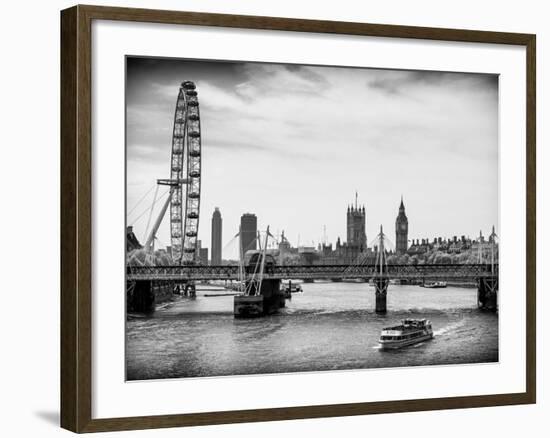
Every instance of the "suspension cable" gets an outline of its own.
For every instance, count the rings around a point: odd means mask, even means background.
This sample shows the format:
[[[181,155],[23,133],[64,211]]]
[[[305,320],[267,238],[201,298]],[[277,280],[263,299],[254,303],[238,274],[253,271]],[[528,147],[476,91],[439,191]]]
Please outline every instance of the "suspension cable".
[[[159,186],[156,183],[150,187],[147,191],[137,202],[131,210],[126,213],[126,216],[129,217],[135,210],[140,204],[151,192],[155,187],[155,186]]]
[[[140,219],[147,213],[150,211],[150,207],[146,207],[148,208],[146,209],[139,214],[133,222],[132,220],[132,224],[134,224]],[[170,190],[168,190],[162,194],[154,203],[153,205],[157,203],[163,199],[166,194],[168,194]]]

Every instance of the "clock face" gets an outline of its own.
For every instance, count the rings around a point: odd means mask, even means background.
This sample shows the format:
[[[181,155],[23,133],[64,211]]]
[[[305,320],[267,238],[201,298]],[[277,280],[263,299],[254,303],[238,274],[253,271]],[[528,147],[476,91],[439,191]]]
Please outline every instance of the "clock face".
[[[407,227],[406,224],[401,224],[401,230],[404,231],[405,231]]]

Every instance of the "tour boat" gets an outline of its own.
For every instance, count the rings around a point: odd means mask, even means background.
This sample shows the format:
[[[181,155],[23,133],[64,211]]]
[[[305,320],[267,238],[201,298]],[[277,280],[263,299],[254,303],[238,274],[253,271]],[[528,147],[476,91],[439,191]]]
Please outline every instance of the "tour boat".
[[[285,291],[289,291],[292,293],[301,293],[304,291],[303,290],[300,284],[289,282],[285,284],[284,285],[284,289]]]
[[[422,287],[429,288],[445,288],[447,287],[447,283],[443,281],[438,281],[436,282],[426,283],[422,285]]]
[[[400,325],[383,328],[380,336],[379,343],[382,350],[397,349],[425,341],[433,338],[433,333],[431,321],[426,319],[404,319]]]
[[[283,291],[285,295],[285,298],[290,299],[292,294],[301,293],[303,293],[303,290],[300,284],[293,283],[290,281],[287,283],[282,285],[283,287]]]

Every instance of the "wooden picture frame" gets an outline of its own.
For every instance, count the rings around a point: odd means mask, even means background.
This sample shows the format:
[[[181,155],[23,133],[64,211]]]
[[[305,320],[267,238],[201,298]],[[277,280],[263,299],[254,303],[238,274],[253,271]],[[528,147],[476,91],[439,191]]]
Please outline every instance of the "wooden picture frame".
[[[536,207],[535,104],[536,80],[535,75],[536,35],[526,34],[448,29],[266,17],[89,6],[76,6],[61,12],[61,427],[76,432],[90,432],[281,420],[403,412],[536,403]],[[92,158],[91,153],[92,111],[91,72],[92,67],[91,30],[92,20],[106,20],[287,31],[462,42],[486,43],[524,46],[526,50],[526,140],[526,240],[526,391],[521,393],[341,404],[168,415],[92,419],[92,271],[91,267],[92,227]]]

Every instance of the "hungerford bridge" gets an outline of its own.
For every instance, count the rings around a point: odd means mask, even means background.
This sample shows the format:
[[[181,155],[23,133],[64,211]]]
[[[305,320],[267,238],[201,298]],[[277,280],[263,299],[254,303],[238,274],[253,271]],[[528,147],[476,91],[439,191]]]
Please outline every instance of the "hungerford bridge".
[[[374,263],[368,264],[359,262],[352,265],[278,265],[275,258],[266,254],[268,229],[265,243],[258,253],[251,257],[248,264],[210,266],[189,263],[181,265],[161,266],[127,266],[127,283],[135,285],[133,289],[150,292],[155,290],[155,286],[161,285],[165,287],[184,286],[194,297],[194,283],[201,281],[219,281],[236,280],[241,285],[245,286],[259,281],[260,286],[255,288],[243,287],[242,294],[262,295],[262,282],[270,290],[280,290],[281,280],[328,280],[335,281],[356,280],[371,281],[375,287],[376,313],[385,313],[387,309],[387,294],[390,280],[399,280],[415,284],[423,284],[449,280],[477,282],[478,288],[478,307],[492,311],[497,309],[498,276],[498,264],[494,262],[494,251],[491,251],[491,263],[463,264],[418,264],[414,265],[388,264],[385,243],[386,239],[381,226],[377,239],[378,243]]]
[[[407,282],[419,283],[451,280],[477,282],[478,288],[478,307],[489,310],[497,310],[498,276],[498,264],[429,264],[409,265],[377,264],[339,265],[278,265],[274,263],[265,263],[262,270],[262,282],[279,282],[283,280],[330,280],[334,281],[359,280],[372,281],[375,287],[376,303],[376,312],[385,313],[389,280],[401,280]],[[171,283],[176,284],[193,284],[199,281],[218,281],[223,280],[250,281],[258,272],[258,262],[242,267],[238,265],[209,266],[203,265],[161,266],[127,266],[127,282]]]
[[[196,281],[237,280],[242,284],[255,282],[260,274],[260,287],[262,282],[279,285],[281,281],[297,279],[306,280],[322,279],[335,281],[360,279],[374,282],[376,298],[376,311],[382,313],[386,311],[386,298],[389,280],[401,280],[415,283],[419,282],[443,280],[476,281],[478,285],[478,307],[495,310],[497,306],[498,278],[498,263],[494,263],[494,251],[492,247],[490,264],[482,263],[481,251],[478,264],[436,264],[402,265],[387,264],[382,227],[380,231],[376,263],[371,265],[359,262],[353,265],[277,265],[274,260],[266,262],[265,247],[262,256],[256,258],[256,262],[245,266],[242,262],[238,265],[204,266],[197,264],[198,238],[201,186],[201,134],[199,104],[195,83],[186,80],[179,88],[175,109],[170,166],[170,179],[158,179],[158,186],[169,186],[168,195],[146,241],[144,248],[149,260],[153,259],[156,234],[165,214],[169,210],[173,266],[153,266],[151,262],[141,266],[127,266],[127,287],[128,303],[137,302],[136,308],[151,310],[157,294],[169,292],[173,285],[184,285],[193,289]],[[262,287],[244,288],[256,294],[261,293]]]
[[[498,277],[498,265],[484,264],[430,264],[408,265],[388,264],[381,274],[377,265],[287,265],[265,264],[263,279],[284,280],[353,280],[358,279],[369,280],[379,278],[414,281],[463,280],[477,280],[481,278],[487,278]],[[127,281],[151,280],[160,281],[164,280],[186,282],[230,280],[239,280],[240,270],[239,265],[222,265],[218,266],[202,265],[186,265],[182,266],[127,266]],[[252,275],[255,269],[254,264],[244,267],[245,275]]]

